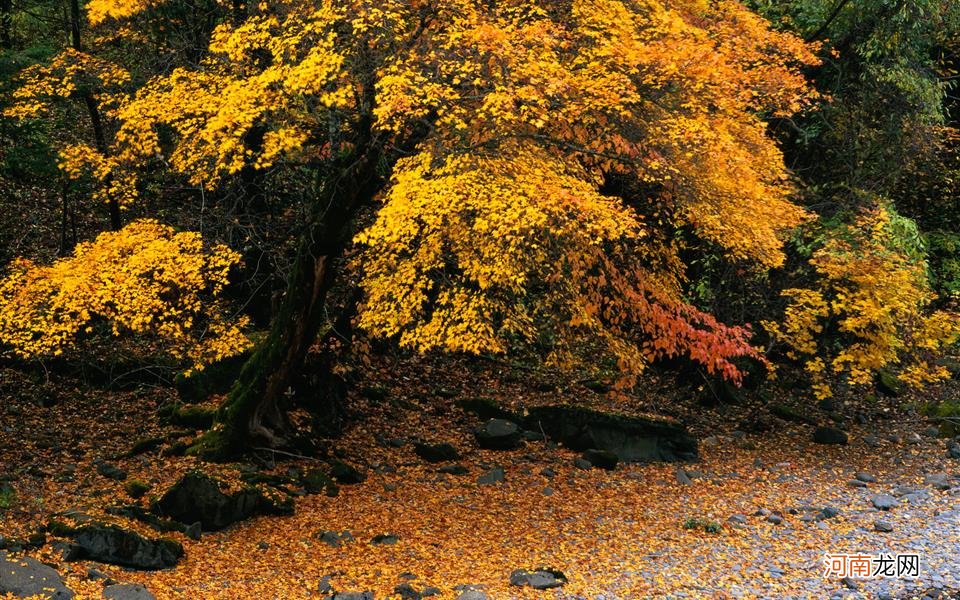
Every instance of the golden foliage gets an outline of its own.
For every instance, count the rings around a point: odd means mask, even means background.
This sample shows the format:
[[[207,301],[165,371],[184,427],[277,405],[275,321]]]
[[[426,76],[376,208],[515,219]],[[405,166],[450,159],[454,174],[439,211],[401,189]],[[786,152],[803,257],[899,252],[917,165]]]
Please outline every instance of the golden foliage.
[[[102,233],[92,242],[78,245],[73,256],[44,267],[22,259],[14,261],[6,277],[0,280],[0,342],[21,357],[30,358],[59,355],[85,335],[94,332],[98,323],[107,323],[113,335],[138,334],[154,341],[150,350],[166,352],[176,358],[189,360],[195,369],[243,351],[251,344],[243,332],[247,319],[232,319],[219,297],[226,283],[229,269],[239,261],[239,255],[223,246],[204,248],[200,235],[190,232],[177,233],[171,228],[152,221],[136,221],[117,232]]]
[[[782,323],[764,322],[765,326],[774,338],[786,344],[788,357],[803,361],[813,380],[815,394],[821,399],[832,395],[831,378],[841,376],[851,385],[867,385],[879,370],[888,366],[899,366],[900,379],[911,385],[918,386],[950,376],[944,368],[931,364],[927,356],[960,340],[960,315],[945,310],[927,311],[935,297],[928,283],[925,263],[913,257],[897,244],[888,208],[881,206],[863,213],[850,225],[831,237],[810,261],[821,278],[819,289],[788,289],[782,293],[790,299]],[[844,339],[841,349],[833,349],[822,333],[832,325]]]
[[[412,155],[397,164],[377,223],[358,238],[367,247],[356,264],[366,274],[363,325],[376,334],[396,335],[410,348],[502,352],[515,343],[547,338],[557,363],[570,362],[570,349],[588,337],[601,340],[626,373],[635,374],[653,357],[686,354],[733,379],[739,376],[729,359],[754,352],[746,329],[725,327],[683,302],[683,267],[670,236],[677,227],[686,227],[723,248],[731,258],[770,267],[783,263],[782,236],[809,216],[789,200],[793,189],[778,149],[767,136],[761,116],[792,114],[815,99],[797,68],[817,61],[800,39],[773,30],[737,2],[577,0],[570,3],[530,2],[326,0],[320,3],[260,3],[242,24],[222,23],[211,36],[210,52],[200,65],[153,78],[115,110],[121,124],[108,159],[80,160],[81,151],[66,152],[62,162],[69,173],[90,172],[107,185],[134,188],[136,166],[161,158],[196,184],[212,185],[244,168],[265,169],[284,162],[316,164],[351,153],[367,122],[376,146],[386,152],[413,139],[420,140]],[[100,0],[91,8],[94,19],[135,15],[145,4]]]

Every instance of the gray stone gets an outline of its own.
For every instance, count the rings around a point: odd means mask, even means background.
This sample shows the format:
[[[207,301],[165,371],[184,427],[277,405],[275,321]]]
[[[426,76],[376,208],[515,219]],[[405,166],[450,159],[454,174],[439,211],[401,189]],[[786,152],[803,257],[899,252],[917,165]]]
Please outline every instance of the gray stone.
[[[168,539],[150,539],[114,524],[90,523],[82,526],[70,532],[79,551],[79,557],[87,558],[95,561],[147,570],[163,569],[175,566],[184,553],[183,548],[178,542]]]
[[[186,524],[200,522],[204,531],[219,530],[243,519],[262,514],[292,514],[292,504],[278,504],[254,487],[245,487],[228,495],[220,490],[223,484],[214,478],[199,471],[190,471],[169,489],[154,505],[154,511],[161,515]]]
[[[12,594],[16,597],[27,597],[38,595],[54,600],[67,600],[74,597],[74,592],[65,586],[62,578],[57,571],[31,557],[25,557],[18,559],[9,559],[4,551],[0,551],[0,594]]]
[[[482,448],[492,450],[509,450],[518,447],[522,439],[522,435],[518,426],[514,423],[504,419],[495,418],[489,420],[474,431],[478,445]]]
[[[743,525],[747,524],[748,520],[747,515],[739,514],[735,514],[730,516],[727,520],[729,522]]]
[[[880,532],[893,532],[894,528],[892,524],[886,521],[881,520],[877,520],[874,524],[875,531]]]
[[[857,472],[855,475],[855,479],[865,483],[874,483],[878,480],[874,475],[864,472]]]
[[[477,480],[478,485],[492,485],[504,481],[505,477],[505,472],[503,468],[499,467],[496,467],[491,469],[487,472],[480,476]]]
[[[938,490],[943,491],[950,489],[952,487],[951,478],[947,473],[934,473],[933,474],[929,474],[924,477],[924,483]]]
[[[583,408],[568,406],[547,406],[531,408],[524,420],[524,427],[536,431],[543,431],[553,440],[562,443],[573,450],[582,452],[591,449],[607,450],[617,455],[621,462],[672,461],[695,458],[697,454],[697,443],[682,424],[675,421],[604,413]]]
[[[870,500],[872,505],[879,510],[889,510],[893,508],[898,504],[898,500],[894,497],[888,494],[881,494],[873,496]]]
[[[371,544],[376,545],[394,545],[398,543],[399,539],[398,535],[390,534],[380,534],[371,539]]]
[[[103,591],[103,598],[111,600],[155,600],[155,596],[150,592],[141,584],[132,584],[127,583],[112,585],[105,587]]]
[[[510,576],[510,584],[519,587],[525,586],[540,590],[555,588],[563,586],[567,581],[565,576],[559,571],[548,569],[539,569],[532,571],[528,571],[523,569],[519,569],[512,572]]]
[[[820,518],[825,519],[830,519],[835,517],[839,515],[841,511],[837,508],[830,506],[826,506],[821,510],[819,514]]]

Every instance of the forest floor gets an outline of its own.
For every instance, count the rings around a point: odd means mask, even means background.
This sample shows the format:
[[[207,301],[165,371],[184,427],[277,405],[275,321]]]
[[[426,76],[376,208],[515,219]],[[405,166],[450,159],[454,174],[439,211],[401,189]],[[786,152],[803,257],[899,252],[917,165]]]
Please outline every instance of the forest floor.
[[[376,598],[401,598],[394,588],[404,583],[419,591],[435,585],[445,598],[457,598],[456,586],[475,585],[490,598],[797,598],[958,597],[960,586],[960,461],[948,457],[944,440],[934,437],[925,421],[903,408],[904,400],[885,398],[838,408],[850,437],[848,445],[812,444],[812,426],[773,419],[755,404],[704,409],[691,399],[677,398],[675,382],[650,379],[635,409],[678,416],[701,441],[698,462],[619,465],[613,471],[577,468],[574,452],[543,442],[529,442],[516,451],[479,450],[471,432],[480,420],[456,407],[457,398],[486,396],[516,408],[558,401],[605,404],[604,397],[577,385],[537,392],[523,373],[489,363],[383,359],[364,377],[390,392],[376,401],[351,393],[352,425],[331,444],[334,453],[366,472],[365,482],[340,487],[339,496],[305,495],[296,499],[294,515],[256,517],[194,540],[172,532],[187,552],[175,569],[140,572],[87,561],[63,562],[53,537],[27,553],[57,567],[79,598],[101,598],[102,574],[121,582],[142,583],[158,598],[321,598],[326,584],[338,591],[372,591]],[[159,424],[155,410],[173,391],[154,387],[111,393],[58,384],[53,392],[17,371],[0,368],[0,473],[13,489],[0,498],[0,537],[26,537],[55,514],[69,509],[93,512],[112,503],[131,503],[124,484],[97,472],[101,460],[152,486],[143,503],[197,464],[196,458],[163,455],[162,448],[132,457],[124,456],[137,438],[177,435],[177,428]],[[918,554],[919,578],[882,577],[847,580],[824,575],[826,554]],[[452,443],[461,453],[465,475],[448,474],[417,457],[409,440]],[[510,586],[511,571],[544,567],[559,570],[568,578],[565,586],[544,592]],[[256,467],[278,473],[307,468],[316,462],[260,453]],[[349,531],[354,539],[333,547],[317,538],[321,531]],[[871,502],[879,494],[891,494],[895,507],[879,512]],[[203,466],[229,478],[248,465]],[[501,467],[503,480],[484,486],[478,479]],[[812,401],[797,404],[816,420],[826,420]],[[396,536],[396,543],[373,545],[370,540],[381,533]],[[127,525],[151,537],[159,534],[134,520]],[[935,392],[957,395],[956,385]]]

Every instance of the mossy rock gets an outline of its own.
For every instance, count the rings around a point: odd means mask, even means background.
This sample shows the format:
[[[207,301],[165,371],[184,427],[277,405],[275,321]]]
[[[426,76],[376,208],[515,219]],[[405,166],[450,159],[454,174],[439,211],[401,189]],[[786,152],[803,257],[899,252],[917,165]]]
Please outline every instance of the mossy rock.
[[[777,417],[787,421],[806,424],[815,426],[818,425],[817,420],[803,413],[792,407],[781,404],[774,404],[769,407],[770,413]]]
[[[474,397],[459,400],[455,402],[455,405],[485,421],[491,419],[502,419],[512,421],[519,421],[519,415],[501,406],[495,399],[487,397]]]
[[[324,493],[331,497],[339,495],[339,489],[335,482],[322,470],[316,468],[306,470],[301,479],[301,484],[306,492],[310,494],[315,494]]]
[[[134,499],[138,499],[144,496],[151,488],[149,484],[137,479],[127,481],[124,485],[124,489],[129,496]]]
[[[130,449],[126,454],[127,457],[132,457],[155,450],[164,444],[165,438],[163,437],[155,436],[153,437],[141,438],[134,442]]]
[[[898,397],[902,395],[904,391],[904,385],[892,371],[884,369],[878,372],[876,376],[876,380],[875,384],[878,392],[889,397]]]
[[[561,443],[574,450],[583,452],[590,449],[605,450],[613,453],[623,462],[673,461],[694,459],[697,455],[697,443],[682,424],[673,420],[605,413],[573,406],[546,406],[532,408],[524,420],[524,428],[535,431],[542,431],[550,438]]]

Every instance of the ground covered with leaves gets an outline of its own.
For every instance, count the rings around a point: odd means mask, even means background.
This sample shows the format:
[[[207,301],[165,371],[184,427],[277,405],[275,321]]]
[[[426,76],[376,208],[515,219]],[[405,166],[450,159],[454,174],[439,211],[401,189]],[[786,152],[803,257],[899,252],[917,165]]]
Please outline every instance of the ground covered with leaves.
[[[705,409],[694,399],[663,393],[676,383],[648,379],[645,397],[628,410],[672,415],[687,423],[701,442],[698,462],[619,465],[613,470],[588,468],[578,453],[530,435],[518,450],[480,450],[472,433],[482,420],[462,407],[466,399],[491,398],[514,411],[546,403],[613,404],[589,381],[556,387],[537,381],[537,374],[501,364],[384,360],[372,367],[350,398],[351,425],[341,437],[327,441],[324,460],[257,451],[244,463],[205,466],[175,450],[197,432],[182,425],[161,425],[155,412],[173,393],[160,386],[115,393],[43,383],[8,368],[0,376],[3,493],[0,497],[0,532],[7,547],[56,566],[79,597],[100,598],[105,580],[143,584],[158,598],[323,598],[338,593],[371,591],[376,598],[409,598],[434,587],[442,597],[457,598],[468,585],[493,598],[571,598],[750,597],[773,598],[877,597],[955,597],[960,583],[960,466],[925,420],[910,412],[908,400],[881,397],[823,409],[810,401],[793,403],[810,422],[840,423],[850,437],[847,445],[813,444],[813,425],[779,419],[754,402]],[[163,533],[181,543],[186,553],[174,568],[145,572],[85,560],[63,561],[63,540],[48,528],[41,539],[36,530],[67,513],[107,518],[153,539],[160,534],[142,521],[110,513],[115,506],[147,506],[187,472],[198,466],[227,482],[258,481],[295,498],[292,516],[255,516],[219,531]],[[825,553],[917,553],[921,560],[919,579],[824,577]],[[302,474],[335,460],[356,466],[359,473],[343,476],[336,493],[306,493]],[[510,584],[515,569],[562,571],[566,584],[543,592]],[[416,444],[452,444],[459,457],[427,463]],[[880,495],[889,495],[894,505],[887,511],[873,506]],[[948,385],[935,393],[956,394]]]

